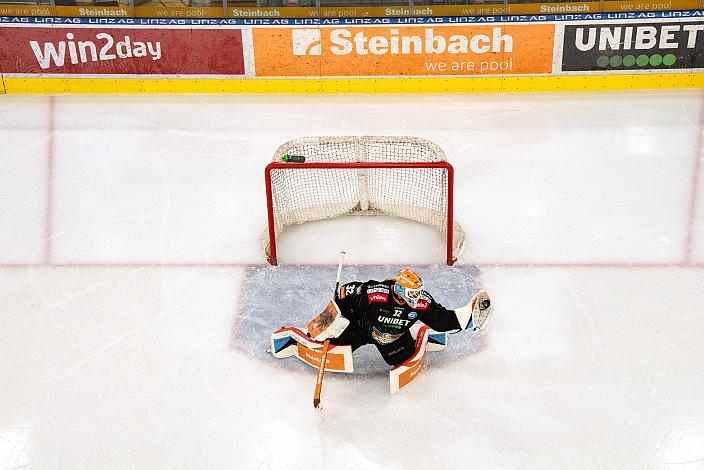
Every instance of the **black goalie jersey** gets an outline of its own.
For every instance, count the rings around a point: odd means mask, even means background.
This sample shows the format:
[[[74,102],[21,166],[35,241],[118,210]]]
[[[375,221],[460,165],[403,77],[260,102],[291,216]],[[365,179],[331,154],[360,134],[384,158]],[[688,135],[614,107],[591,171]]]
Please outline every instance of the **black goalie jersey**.
[[[417,320],[440,332],[461,329],[454,311],[445,308],[434,300],[430,294],[425,291],[422,292],[415,308],[410,307],[405,301],[394,295],[394,280],[377,281],[372,280],[365,282],[352,282],[341,286],[338,297],[336,301],[343,316],[351,323],[339,337],[331,339],[332,344],[350,344],[354,350],[365,344],[375,344],[388,364],[398,365],[414,354],[415,342],[409,330]]]

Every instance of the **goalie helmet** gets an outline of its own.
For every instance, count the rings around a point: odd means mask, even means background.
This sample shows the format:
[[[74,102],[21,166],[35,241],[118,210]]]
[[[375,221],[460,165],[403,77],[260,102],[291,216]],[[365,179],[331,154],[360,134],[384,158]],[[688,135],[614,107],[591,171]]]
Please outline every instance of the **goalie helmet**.
[[[416,307],[422,291],[423,283],[419,275],[407,267],[404,267],[397,275],[395,279],[394,292],[397,296],[401,298],[412,308]]]

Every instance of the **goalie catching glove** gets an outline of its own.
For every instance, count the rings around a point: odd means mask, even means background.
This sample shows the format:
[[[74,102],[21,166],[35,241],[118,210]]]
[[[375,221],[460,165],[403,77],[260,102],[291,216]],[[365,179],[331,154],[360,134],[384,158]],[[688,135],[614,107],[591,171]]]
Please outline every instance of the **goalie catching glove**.
[[[467,306],[456,309],[455,313],[461,329],[470,329],[473,331],[485,328],[493,310],[493,307],[488,293],[482,290],[473,296],[472,300]]]
[[[324,341],[324,340],[337,337],[349,326],[350,322],[347,318],[343,317],[337,304],[334,300],[330,300],[322,313],[309,322],[307,326],[308,331],[313,339],[317,341]]]

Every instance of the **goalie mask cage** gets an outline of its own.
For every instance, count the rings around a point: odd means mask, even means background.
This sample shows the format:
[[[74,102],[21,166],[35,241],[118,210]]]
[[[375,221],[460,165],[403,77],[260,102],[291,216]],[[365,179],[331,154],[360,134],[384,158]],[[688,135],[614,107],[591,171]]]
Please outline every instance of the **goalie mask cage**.
[[[294,140],[280,146],[265,171],[265,179],[269,228],[261,235],[262,250],[269,263],[277,265],[276,240],[286,226],[348,215],[383,215],[399,217],[427,224],[439,231],[446,242],[447,265],[453,265],[464,247],[465,233],[453,219],[453,168],[447,161],[444,153],[436,144],[424,139],[412,137],[308,137]],[[305,157],[305,163],[283,162],[284,155]]]

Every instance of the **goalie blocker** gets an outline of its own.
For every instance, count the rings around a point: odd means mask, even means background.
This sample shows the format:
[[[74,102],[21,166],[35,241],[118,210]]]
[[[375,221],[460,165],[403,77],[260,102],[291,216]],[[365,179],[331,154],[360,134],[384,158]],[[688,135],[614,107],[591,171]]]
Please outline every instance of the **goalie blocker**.
[[[270,350],[274,357],[279,358],[284,358],[295,356],[305,363],[317,369],[320,365],[322,356],[323,342],[316,341],[309,338],[305,332],[297,328],[287,327],[278,330],[272,333]],[[352,348],[348,345],[331,345],[328,350],[325,366],[326,371],[334,372],[353,373],[352,354]]]

